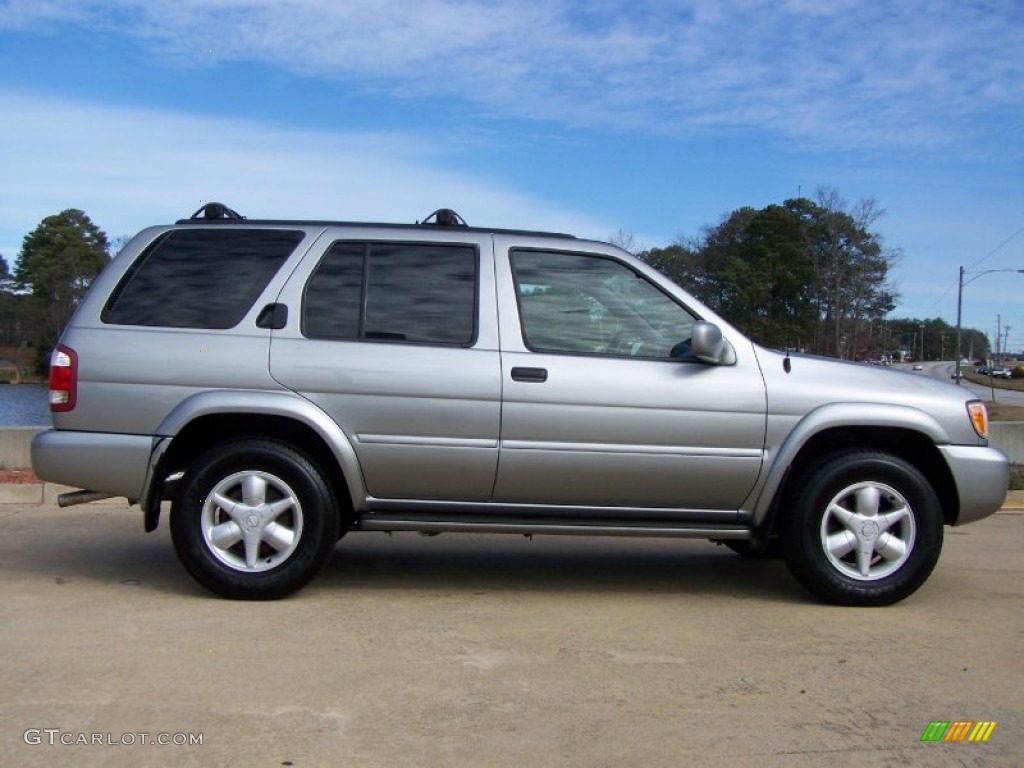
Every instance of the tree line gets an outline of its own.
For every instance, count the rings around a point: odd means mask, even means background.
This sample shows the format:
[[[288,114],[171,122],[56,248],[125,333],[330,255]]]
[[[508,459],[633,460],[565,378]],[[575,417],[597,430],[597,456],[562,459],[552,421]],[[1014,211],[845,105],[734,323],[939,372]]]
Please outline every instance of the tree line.
[[[956,330],[941,319],[889,318],[899,296],[889,276],[901,253],[885,246],[881,235],[871,229],[884,213],[871,198],[849,206],[834,189],[821,188],[814,199],[799,197],[762,208],[740,207],[693,238],[681,238],[667,247],[641,250],[636,255],[694,294],[762,345],[853,359],[881,359],[907,350],[914,359],[950,359],[955,356]],[[24,239],[14,271],[0,255],[0,346],[35,346],[40,369],[45,369],[49,353],[82,296],[124,238],[113,244],[82,210],[68,209],[43,219]],[[989,351],[987,335],[975,329],[963,329],[961,354],[986,359]],[[612,239],[632,251],[632,237],[621,232]]]
[[[639,251],[638,256],[704,301],[761,345],[852,359],[880,359],[906,352],[913,358],[952,359],[955,355],[955,329],[940,319],[889,318],[899,296],[889,274],[901,255],[899,249],[885,247],[882,236],[872,229],[884,213],[871,198],[850,206],[834,189],[821,188],[814,199],[799,197],[763,208],[741,207],[692,238],[680,238],[670,246]],[[985,358],[988,352],[987,336],[978,330],[964,329],[961,353]]]
[[[44,371],[48,364],[49,354],[70,316],[92,282],[110,259],[112,245],[103,231],[80,209],[68,209],[43,219],[37,227],[25,237],[13,273],[4,256],[0,255],[0,346],[35,347],[37,368]]]

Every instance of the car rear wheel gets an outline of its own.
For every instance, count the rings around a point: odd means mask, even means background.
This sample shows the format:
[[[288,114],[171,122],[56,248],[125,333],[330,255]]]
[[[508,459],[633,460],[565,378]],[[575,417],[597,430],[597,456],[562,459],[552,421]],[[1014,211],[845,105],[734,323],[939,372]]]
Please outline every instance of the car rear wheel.
[[[274,599],[293,593],[306,584],[321,567],[339,537],[339,519],[333,493],[315,465],[301,453],[279,442],[246,439],[225,443],[208,451],[186,472],[181,491],[172,508],[171,531],[176,552],[187,570],[198,582],[218,595],[236,599]]]
[[[804,474],[784,528],[783,547],[787,567],[802,586],[825,601],[842,605],[877,606],[892,604],[909,596],[927,580],[939,557],[943,537],[941,508],[932,487],[918,469],[899,457],[882,452],[854,450],[822,458]]]

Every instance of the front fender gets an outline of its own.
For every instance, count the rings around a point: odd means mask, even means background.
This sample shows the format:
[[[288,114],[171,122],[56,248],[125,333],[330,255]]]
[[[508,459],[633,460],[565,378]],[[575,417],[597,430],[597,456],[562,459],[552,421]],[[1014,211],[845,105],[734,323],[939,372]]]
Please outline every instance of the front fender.
[[[937,445],[951,444],[950,436],[937,420],[928,413],[910,406],[855,402],[851,403],[835,403],[824,405],[810,412],[800,419],[774,451],[770,446],[766,452],[766,464],[770,467],[761,486],[755,489],[743,506],[754,528],[759,528],[767,521],[775,499],[795,458],[812,438],[830,429],[847,428],[901,429],[920,433]],[[771,431],[771,414],[769,414],[769,434]]]

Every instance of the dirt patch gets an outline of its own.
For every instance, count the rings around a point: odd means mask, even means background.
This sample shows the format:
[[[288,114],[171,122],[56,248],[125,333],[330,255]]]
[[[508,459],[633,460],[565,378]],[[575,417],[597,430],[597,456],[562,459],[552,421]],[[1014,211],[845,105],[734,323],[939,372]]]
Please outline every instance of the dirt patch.
[[[37,484],[41,482],[31,469],[0,469],[0,484]]]

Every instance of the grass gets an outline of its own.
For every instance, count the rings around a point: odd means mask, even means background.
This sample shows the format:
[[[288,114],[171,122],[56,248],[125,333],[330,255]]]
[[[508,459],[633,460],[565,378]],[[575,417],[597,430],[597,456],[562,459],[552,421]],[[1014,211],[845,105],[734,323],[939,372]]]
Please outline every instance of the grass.
[[[987,376],[974,373],[973,370],[962,369],[962,378],[973,383],[988,387],[993,386],[997,389],[1024,391],[1024,379],[1008,379],[994,378]]]
[[[1024,406],[1014,405],[1000,402],[986,402],[988,413],[991,421],[1024,421]]]

